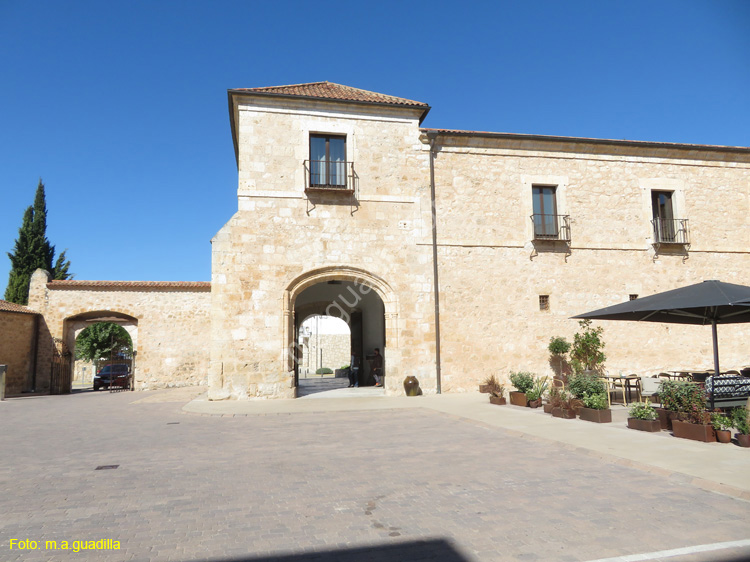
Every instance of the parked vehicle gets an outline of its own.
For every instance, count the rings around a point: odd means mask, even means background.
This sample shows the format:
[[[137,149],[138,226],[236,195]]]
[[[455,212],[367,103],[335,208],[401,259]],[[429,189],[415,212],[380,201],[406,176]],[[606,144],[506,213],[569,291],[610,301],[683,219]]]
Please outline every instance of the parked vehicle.
[[[114,364],[104,366],[98,371],[93,380],[93,387],[95,391],[103,387],[109,388],[118,387],[126,389],[130,387],[132,376],[130,370],[130,366],[126,364]]]

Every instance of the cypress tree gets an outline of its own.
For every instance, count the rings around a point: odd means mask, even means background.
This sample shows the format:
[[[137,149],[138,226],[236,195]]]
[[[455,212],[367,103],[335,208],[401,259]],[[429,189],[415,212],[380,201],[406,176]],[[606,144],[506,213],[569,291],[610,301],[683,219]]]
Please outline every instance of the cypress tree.
[[[71,263],[66,260],[64,251],[54,260],[55,248],[46,237],[46,217],[47,213],[45,191],[44,185],[40,179],[37,189],[33,206],[28,207],[24,213],[22,224],[12,253],[8,253],[12,265],[4,298],[8,301],[24,305],[28,303],[29,284],[31,276],[36,269],[41,268],[49,271],[53,279],[67,279],[73,276],[67,272]]]

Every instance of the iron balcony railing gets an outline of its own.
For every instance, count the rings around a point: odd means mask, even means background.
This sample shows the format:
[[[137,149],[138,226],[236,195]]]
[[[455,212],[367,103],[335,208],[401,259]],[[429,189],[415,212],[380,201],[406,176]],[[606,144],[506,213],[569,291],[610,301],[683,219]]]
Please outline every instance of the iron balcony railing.
[[[656,218],[651,221],[653,226],[654,240],[654,244],[675,244],[690,245],[688,225],[688,219],[666,219]]]
[[[353,162],[325,160],[305,160],[304,164],[305,170],[306,190],[314,189],[331,190],[354,192],[354,179],[355,175],[354,171]]]
[[[570,242],[571,236],[569,215],[535,214],[531,215],[534,230],[534,239],[539,240],[546,240]]]

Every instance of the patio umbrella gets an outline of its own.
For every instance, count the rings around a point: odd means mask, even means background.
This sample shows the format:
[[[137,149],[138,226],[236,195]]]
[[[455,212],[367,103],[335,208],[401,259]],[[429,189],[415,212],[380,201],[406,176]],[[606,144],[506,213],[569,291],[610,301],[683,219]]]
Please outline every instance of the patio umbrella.
[[[637,299],[620,304],[607,307],[573,317],[577,319],[621,320],[702,325],[711,324],[712,330],[715,375],[720,375],[718,349],[717,324],[744,323],[750,322],[750,287],[713,280],[703,282]]]

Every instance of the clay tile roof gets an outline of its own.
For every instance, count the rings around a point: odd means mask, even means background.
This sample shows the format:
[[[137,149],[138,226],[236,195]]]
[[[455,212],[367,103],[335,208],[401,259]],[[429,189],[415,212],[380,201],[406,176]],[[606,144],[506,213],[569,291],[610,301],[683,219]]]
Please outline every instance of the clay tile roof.
[[[211,285],[210,282],[164,281],[101,281],[75,280],[56,280],[47,283],[47,287],[51,289],[81,289],[86,288],[116,290],[151,290],[156,289],[171,290],[210,290]]]
[[[0,300],[0,311],[14,312],[18,313],[31,314],[38,314],[38,312],[21,305],[3,300]]]
[[[243,88],[231,90],[235,92],[270,94],[349,101],[411,106],[423,108],[429,108],[428,104],[421,102],[360,89],[325,81],[319,82],[270,87],[250,88]]]

